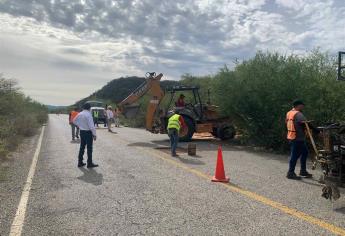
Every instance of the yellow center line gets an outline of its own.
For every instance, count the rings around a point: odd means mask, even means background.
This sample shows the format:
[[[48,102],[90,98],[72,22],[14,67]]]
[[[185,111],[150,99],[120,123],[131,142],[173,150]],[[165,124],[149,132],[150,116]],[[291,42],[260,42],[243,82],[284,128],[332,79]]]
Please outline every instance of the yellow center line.
[[[301,211],[289,207],[253,192],[241,188],[232,184],[222,183],[218,183],[222,186],[232,191],[240,194],[248,198],[256,201],[263,204],[279,210],[287,214],[312,224],[316,225],[333,233],[339,235],[345,236],[345,229],[332,224],[310,215]],[[209,180],[213,177],[209,175],[195,169],[189,167],[173,159],[167,154],[163,152],[154,151],[147,148],[141,147],[134,147],[137,149],[145,152],[152,155],[173,165],[184,170],[202,178],[211,181]],[[117,138],[124,143],[130,144],[130,142],[119,137]]]

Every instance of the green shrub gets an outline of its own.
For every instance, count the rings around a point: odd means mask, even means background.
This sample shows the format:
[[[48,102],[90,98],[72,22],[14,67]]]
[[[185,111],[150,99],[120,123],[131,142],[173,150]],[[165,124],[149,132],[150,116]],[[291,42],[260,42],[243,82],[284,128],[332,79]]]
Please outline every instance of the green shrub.
[[[5,156],[10,151],[14,150],[20,142],[21,138],[34,135],[39,127],[44,123],[46,123],[48,118],[47,113],[47,107],[34,101],[20,92],[17,87],[15,81],[6,79],[0,74],[0,157]]]
[[[292,101],[298,97],[306,102],[305,115],[316,124],[323,124],[326,122],[339,121],[344,120],[345,110],[345,106],[343,102],[343,98],[345,94],[345,83],[336,81],[335,60],[327,55],[315,51],[305,57],[293,55],[287,56],[276,53],[265,53],[259,52],[254,58],[239,64],[231,71],[226,68],[222,69],[215,77],[213,88],[215,92],[217,102],[221,107],[224,114],[231,116],[237,127],[243,131],[247,141],[254,144],[277,150],[283,150],[286,146],[285,135],[286,137],[285,120],[286,112],[290,110]]]

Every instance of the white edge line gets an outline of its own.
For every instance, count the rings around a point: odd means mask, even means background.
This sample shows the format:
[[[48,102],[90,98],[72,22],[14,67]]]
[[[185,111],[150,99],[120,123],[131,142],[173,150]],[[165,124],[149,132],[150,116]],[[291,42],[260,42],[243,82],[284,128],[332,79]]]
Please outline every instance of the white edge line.
[[[41,132],[36,149],[34,155],[29,171],[27,179],[23,189],[19,204],[10,230],[9,236],[21,236],[25,218],[25,217],[27,206],[29,195],[31,188],[32,182],[35,172],[36,166],[37,164],[40,151],[43,138],[44,130],[45,130],[45,126],[43,126]]]

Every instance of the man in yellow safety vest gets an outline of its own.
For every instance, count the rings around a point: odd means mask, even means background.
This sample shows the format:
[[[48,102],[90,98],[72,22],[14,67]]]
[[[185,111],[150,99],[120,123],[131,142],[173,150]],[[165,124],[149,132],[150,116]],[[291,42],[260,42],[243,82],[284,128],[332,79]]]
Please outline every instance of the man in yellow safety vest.
[[[98,127],[98,126],[99,111],[98,110],[94,110],[92,113],[94,124],[94,125]]]
[[[174,157],[178,156],[176,152],[177,147],[179,138],[179,131],[185,127],[185,123],[183,117],[177,113],[179,112],[175,110],[175,114],[174,114],[169,118],[168,123],[167,129],[170,140],[171,148],[171,155]]]

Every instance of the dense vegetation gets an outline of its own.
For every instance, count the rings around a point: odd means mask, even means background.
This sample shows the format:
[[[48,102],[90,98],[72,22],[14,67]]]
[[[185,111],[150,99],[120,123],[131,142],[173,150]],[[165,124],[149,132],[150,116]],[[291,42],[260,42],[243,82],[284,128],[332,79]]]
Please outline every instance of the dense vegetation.
[[[244,135],[244,141],[247,142],[276,150],[281,150],[286,148],[286,144],[285,137],[286,133],[285,124],[285,115],[287,111],[291,109],[291,104],[293,100],[298,98],[303,100],[306,104],[305,115],[317,125],[324,124],[328,122],[341,121],[345,121],[345,105],[343,101],[345,94],[345,83],[336,80],[336,64],[335,59],[325,54],[315,51],[303,57],[292,55],[287,56],[276,53],[264,53],[260,52],[253,58],[238,64],[231,70],[225,67],[210,79],[215,101],[220,107],[223,113],[230,116],[237,127]]]
[[[10,151],[15,149],[23,137],[34,135],[36,132],[37,128],[47,121],[47,107],[34,101],[20,92],[16,85],[16,81],[6,79],[0,74],[0,157],[5,156]]]

